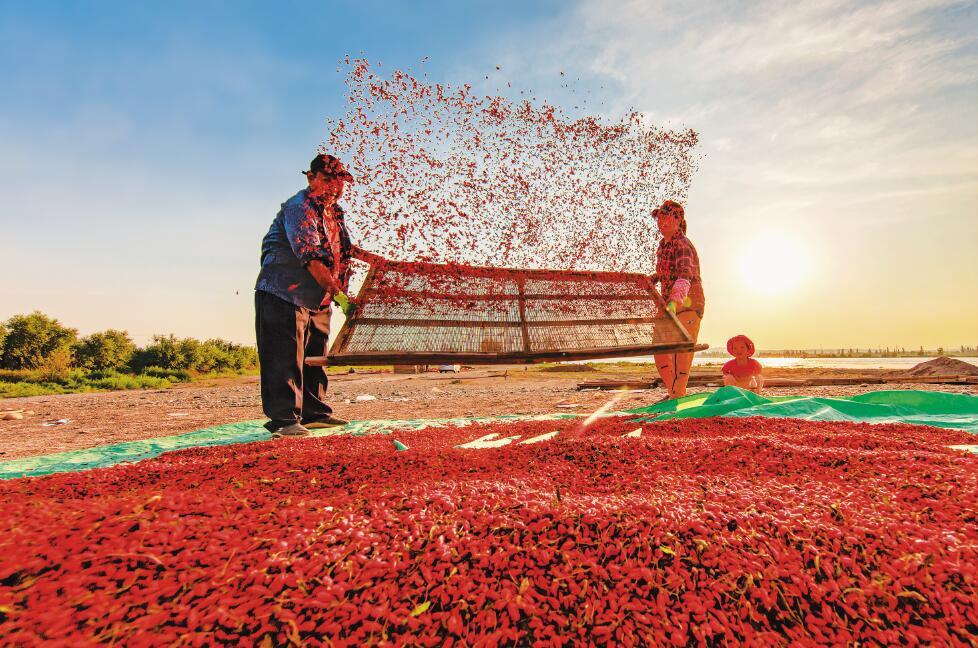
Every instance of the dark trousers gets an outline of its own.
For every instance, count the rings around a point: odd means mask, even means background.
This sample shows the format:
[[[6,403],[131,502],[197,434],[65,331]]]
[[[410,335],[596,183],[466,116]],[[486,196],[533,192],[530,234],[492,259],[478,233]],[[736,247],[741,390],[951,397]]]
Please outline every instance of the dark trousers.
[[[325,368],[305,365],[306,356],[326,356],[330,321],[330,308],[315,312],[292,304],[264,291],[256,291],[255,296],[257,345],[260,364],[261,396],[264,414],[271,420],[264,426],[271,431],[293,423],[323,418],[331,414],[332,410],[325,402],[328,380]]]

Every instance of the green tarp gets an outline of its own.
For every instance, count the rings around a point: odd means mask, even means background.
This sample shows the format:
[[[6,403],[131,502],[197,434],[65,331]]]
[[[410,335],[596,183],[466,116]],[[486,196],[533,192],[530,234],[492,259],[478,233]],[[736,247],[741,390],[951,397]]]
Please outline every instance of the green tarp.
[[[789,396],[766,398],[735,387],[724,387],[716,391],[692,395],[648,407],[613,413],[609,415],[630,415],[639,421],[726,416],[736,417],[763,416],[828,421],[846,421],[923,424],[978,433],[978,396],[924,391],[879,391],[851,397],[826,398]],[[151,458],[171,450],[242,443],[269,439],[270,435],[262,426],[263,421],[249,421],[218,426],[178,435],[0,462],[0,479],[77,471]],[[508,415],[478,418],[356,421],[339,428],[313,431],[314,437],[340,434],[362,435],[421,429],[425,427],[520,420],[552,420],[577,416],[572,413],[535,416]]]
[[[64,472],[74,472],[152,458],[169,451],[191,448],[245,443],[270,439],[272,435],[263,427],[264,419],[222,425],[177,435],[115,444],[92,448],[17,459],[0,463],[0,479],[7,479]],[[312,431],[312,436],[328,436],[340,434],[359,436],[371,434],[389,433],[395,430],[412,430],[449,425],[460,426],[482,422],[521,420],[550,420],[574,417],[573,413],[533,416],[509,415],[502,416],[447,419],[379,420],[354,421],[342,427]]]
[[[920,424],[978,433],[978,396],[927,391],[894,390],[873,392],[849,397],[811,397],[801,396],[763,397],[736,387],[724,387],[714,392],[695,394],[648,407],[629,410],[630,413],[645,415],[640,420],[665,420],[681,418],[701,418],[713,416],[745,417],[760,416],[825,421],[847,421],[877,423],[899,423]]]

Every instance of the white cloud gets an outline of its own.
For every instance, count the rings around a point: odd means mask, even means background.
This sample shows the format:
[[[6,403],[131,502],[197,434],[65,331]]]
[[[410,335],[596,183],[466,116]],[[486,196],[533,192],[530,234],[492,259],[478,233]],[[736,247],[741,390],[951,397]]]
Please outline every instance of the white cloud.
[[[813,247],[826,252],[810,294],[847,298],[840,285],[881,286],[907,268],[891,266],[913,256],[921,270],[930,268],[975,284],[978,268],[966,255],[949,254],[932,240],[941,226],[966,237],[951,244],[978,246],[970,221],[978,221],[978,9],[973,2],[934,0],[693,3],[667,0],[584,0],[572,14],[556,20],[547,38],[525,33],[523,46],[507,53],[517,68],[537,70],[536,84],[544,85],[555,63],[591,87],[607,85],[608,113],[634,106],[660,125],[692,127],[700,132],[702,160],[690,194],[691,228],[705,264],[715,272],[707,281],[717,297],[743,294],[734,277],[716,270],[719,259],[728,259],[739,234],[786,226],[805,231]],[[731,316],[729,311],[706,317],[704,335]],[[864,254],[857,243],[840,241],[855,229],[866,233]],[[932,296],[907,292],[901,298],[922,303]],[[873,312],[851,325],[870,329]],[[974,329],[976,321],[955,324]]]
[[[773,2],[692,9],[683,3],[594,0],[583,5],[577,14],[579,29],[565,29],[574,39],[564,47],[569,57],[577,57],[582,65],[619,81],[629,103],[653,112],[665,124],[681,123],[701,130],[706,144],[715,139],[717,151],[740,151],[739,162],[748,166],[751,177],[784,184],[848,182],[853,179],[897,179],[912,171],[905,158],[908,150],[926,158],[928,149],[938,146],[947,157],[960,163],[974,147],[973,127],[969,138],[938,134],[941,119],[958,118],[966,102],[942,99],[941,94],[963,88],[974,98],[978,69],[973,52],[976,36],[949,35],[934,28],[934,12],[957,2],[890,2],[867,4],[832,2],[786,3]]]

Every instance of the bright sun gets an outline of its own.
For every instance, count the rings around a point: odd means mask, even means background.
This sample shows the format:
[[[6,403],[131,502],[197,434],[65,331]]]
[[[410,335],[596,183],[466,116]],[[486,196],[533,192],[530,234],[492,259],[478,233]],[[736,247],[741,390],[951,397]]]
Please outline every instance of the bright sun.
[[[779,295],[792,290],[802,281],[807,269],[807,261],[804,249],[797,241],[781,235],[766,234],[748,242],[745,246],[740,261],[742,275],[750,291],[768,295]]]

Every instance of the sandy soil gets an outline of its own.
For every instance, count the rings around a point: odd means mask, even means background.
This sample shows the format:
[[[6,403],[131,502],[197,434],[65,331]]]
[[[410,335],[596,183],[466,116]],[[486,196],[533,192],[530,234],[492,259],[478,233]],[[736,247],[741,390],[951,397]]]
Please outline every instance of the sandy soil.
[[[218,424],[263,418],[257,376],[180,386],[165,390],[108,392],[7,399],[0,401],[0,409],[23,408],[33,413],[20,420],[0,421],[0,461],[23,457],[182,433]],[[648,405],[666,396],[663,388],[629,392],[577,391],[577,384],[585,380],[608,379],[649,379],[650,374],[616,369],[553,373],[514,367],[501,376],[502,369],[478,369],[443,375],[354,374],[330,377],[330,390],[337,415],[350,419],[396,419],[458,417],[512,413],[591,412],[616,397],[615,410]],[[978,386],[893,383],[834,386],[773,388],[766,390],[767,395],[800,394],[823,396],[850,395],[884,389],[927,389],[978,395]],[[848,375],[845,370],[782,369],[765,371],[767,377],[802,378]],[[43,422],[69,418],[65,424],[44,427]],[[357,396],[372,395],[376,400],[357,401]],[[714,388],[690,388],[692,393]],[[883,373],[860,372],[861,377]]]

